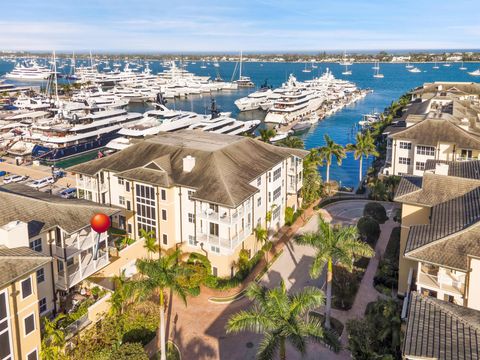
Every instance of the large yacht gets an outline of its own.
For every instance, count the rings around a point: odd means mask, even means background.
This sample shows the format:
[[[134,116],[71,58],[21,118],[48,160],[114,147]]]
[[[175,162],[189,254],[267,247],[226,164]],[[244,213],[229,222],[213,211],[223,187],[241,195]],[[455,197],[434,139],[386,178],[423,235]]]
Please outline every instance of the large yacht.
[[[272,89],[263,89],[258,91],[251,93],[247,96],[236,100],[234,103],[240,111],[244,111],[255,110],[261,108],[261,105],[266,102],[273,93]]]
[[[15,80],[42,81],[48,79],[52,75],[52,71],[45,67],[39,65],[34,61],[27,63],[25,60],[23,63],[17,64],[11,72],[6,74],[5,78]]]

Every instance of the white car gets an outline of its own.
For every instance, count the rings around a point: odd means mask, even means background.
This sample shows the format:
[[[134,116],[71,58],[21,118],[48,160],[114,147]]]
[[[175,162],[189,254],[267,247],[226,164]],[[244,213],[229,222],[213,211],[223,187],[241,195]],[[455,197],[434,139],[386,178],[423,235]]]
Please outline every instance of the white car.
[[[13,183],[19,182],[27,179],[27,177],[26,176],[16,175],[10,175],[12,176],[5,177],[4,180],[4,184]]]
[[[32,188],[38,189],[42,188],[48,185],[49,184],[53,184],[54,182],[54,181],[53,177],[47,177],[45,178],[33,181],[29,186],[34,187]]]

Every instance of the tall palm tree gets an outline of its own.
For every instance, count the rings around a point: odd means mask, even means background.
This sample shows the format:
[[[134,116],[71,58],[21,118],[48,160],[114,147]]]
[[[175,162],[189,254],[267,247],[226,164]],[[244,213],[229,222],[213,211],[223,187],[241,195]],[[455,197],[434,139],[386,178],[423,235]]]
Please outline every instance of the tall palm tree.
[[[115,316],[118,315],[122,315],[125,311],[126,307],[135,299],[134,284],[133,282],[128,281],[125,274],[125,270],[123,270],[119,276],[114,276],[112,280],[114,287],[114,291],[111,296],[109,300],[110,304],[110,314]]]
[[[147,256],[150,260],[152,258],[152,254],[159,253],[160,246],[159,245],[156,240],[154,231],[152,230],[147,232],[145,229],[140,229],[140,234],[142,238],[144,238],[145,242],[143,247],[147,250]]]
[[[59,322],[66,318],[66,315],[60,314],[55,319],[49,320],[46,316],[44,319],[44,326],[42,343],[41,352],[41,358],[47,360],[59,360],[67,358],[63,351],[66,342],[65,339],[65,334],[63,330],[59,327]]]
[[[355,160],[359,160],[359,183],[361,183],[363,176],[362,172],[363,158],[364,157],[368,159],[369,156],[380,156],[376,148],[373,137],[371,135],[370,131],[366,131],[365,133],[359,132],[356,135],[356,140],[355,144],[348,144],[346,147],[348,151],[352,151],[354,155]]]
[[[327,286],[325,318],[325,326],[330,329],[331,300],[332,296],[333,264],[343,265],[350,273],[353,269],[354,256],[362,256],[369,257],[373,256],[374,252],[368,244],[360,240],[355,226],[335,227],[324,221],[319,214],[319,223],[317,231],[306,233],[296,239],[297,244],[312,246],[316,251],[313,262],[310,268],[310,276],[313,278],[318,278],[326,264],[327,266]]]
[[[258,132],[260,133],[260,137],[263,142],[269,142],[271,138],[275,136],[276,135],[276,131],[273,129],[262,129]]]
[[[319,148],[319,155],[322,160],[326,162],[327,168],[326,181],[328,184],[330,177],[330,166],[332,162],[332,158],[335,157],[338,165],[341,166],[342,160],[346,157],[345,150],[342,146],[336,143],[326,134],[324,135],[325,145]]]
[[[302,139],[296,136],[289,135],[288,137],[278,142],[279,145],[291,148],[302,149],[304,149],[304,143]]]
[[[178,249],[168,253],[158,259],[153,259],[145,260],[141,259],[137,260],[137,268],[141,276],[139,280],[135,280],[135,288],[142,297],[149,296],[154,292],[158,292],[159,296],[160,314],[160,320],[159,329],[157,334],[158,344],[161,350],[161,360],[166,360],[165,308],[165,291],[168,289],[173,293],[177,294],[186,304],[186,300],[189,289],[188,277],[192,275],[190,272],[190,268],[183,266],[180,260],[182,252]]]
[[[258,224],[256,228],[255,227],[254,232],[257,243],[260,243],[262,246],[268,239],[268,233],[267,229],[264,228],[260,225],[262,224]]]
[[[324,294],[320,289],[312,287],[306,287],[296,294],[288,294],[283,281],[279,287],[271,289],[253,283],[247,288],[246,295],[255,303],[251,309],[238,312],[230,318],[226,326],[227,333],[236,333],[244,331],[249,331],[262,334],[263,338],[259,345],[257,353],[257,359],[272,360],[278,352],[281,360],[286,360],[286,345],[287,341],[303,355],[305,353],[308,341],[321,342],[328,342],[337,352],[339,348],[338,342],[331,338],[330,333],[323,331],[321,324],[316,318],[307,316],[310,311],[324,304]]]

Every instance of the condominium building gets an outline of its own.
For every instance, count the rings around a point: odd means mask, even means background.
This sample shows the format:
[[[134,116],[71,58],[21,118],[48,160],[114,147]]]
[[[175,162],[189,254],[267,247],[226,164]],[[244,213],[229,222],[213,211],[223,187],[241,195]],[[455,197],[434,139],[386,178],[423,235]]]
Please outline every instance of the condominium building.
[[[406,295],[413,289],[423,294],[469,308],[480,310],[480,161],[459,162],[427,161],[426,170],[423,176],[406,176],[402,178],[394,200],[402,204],[402,213],[398,291],[400,295]]]
[[[40,346],[41,342],[40,329],[40,313],[44,306],[37,283],[38,279],[38,271],[50,265],[51,258],[26,247],[18,247],[13,250],[0,245],[0,360],[35,360],[40,359]]]
[[[446,83],[442,82],[427,84],[412,92],[412,102],[408,105],[401,118],[395,120],[393,124],[384,131],[387,141],[386,163],[381,172],[386,175],[415,175],[422,176],[427,160],[457,161],[480,160],[480,85],[473,83]]]
[[[115,154],[69,168],[76,174],[76,183],[79,197],[103,204],[123,208],[122,213],[113,217],[115,225],[124,229],[134,239],[141,237],[141,230],[152,231],[163,248],[171,248],[181,244],[184,251],[205,254],[211,262],[214,275],[231,277],[235,271],[234,265],[241,249],[246,249],[252,256],[259,247],[255,240],[254,229],[258,225],[273,231],[285,224],[285,210],[287,206],[297,209],[301,204],[300,191],[302,187],[303,158],[307,155],[306,151],[275,146],[247,137],[184,130],[173,133],[165,133],[139,142]]]
[[[20,184],[9,184],[0,187],[0,203],[2,207],[0,214],[0,245],[13,250],[25,247],[29,248],[39,254],[44,254],[53,258],[53,262],[47,262],[36,270],[35,277],[35,288],[38,289],[41,316],[56,311],[69,291],[83,280],[108,265],[110,261],[107,241],[108,237],[107,233],[97,234],[90,228],[90,218],[97,213],[103,213],[112,216],[120,210],[111,207],[107,207],[83,200],[65,199],[35,190],[30,187]]]

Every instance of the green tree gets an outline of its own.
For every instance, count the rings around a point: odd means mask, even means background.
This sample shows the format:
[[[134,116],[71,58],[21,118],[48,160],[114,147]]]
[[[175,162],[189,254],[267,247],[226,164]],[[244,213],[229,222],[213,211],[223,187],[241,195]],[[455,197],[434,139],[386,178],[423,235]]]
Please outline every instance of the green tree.
[[[353,269],[354,256],[361,256],[372,257],[374,252],[371,247],[359,239],[357,230],[355,226],[347,226],[343,227],[337,226],[332,226],[328,223],[319,215],[319,222],[317,231],[306,233],[296,239],[297,244],[312,246],[316,251],[313,262],[310,268],[310,274],[312,278],[318,278],[326,264],[327,266],[327,294],[325,316],[325,326],[330,329],[330,320],[332,295],[333,263],[343,265],[350,273]]]
[[[127,342],[122,344],[115,350],[111,354],[111,359],[120,360],[147,360],[149,359],[141,343],[131,343]]]
[[[346,157],[345,150],[342,146],[336,143],[326,134],[324,135],[325,145],[319,148],[319,155],[321,159],[325,162],[327,167],[326,180],[327,184],[330,180],[330,167],[332,162],[332,158],[335,157],[338,165],[340,166],[342,164],[342,160]]]
[[[283,280],[278,288],[268,289],[253,282],[248,288],[245,295],[255,303],[251,309],[234,314],[229,320],[226,326],[227,333],[236,333],[244,331],[249,331],[262,334],[263,338],[259,345],[256,358],[263,360],[273,360],[278,352],[280,360],[286,360],[286,345],[287,341],[303,355],[306,351],[307,341],[322,342],[328,341],[337,352],[339,348],[338,340],[333,339],[328,332],[323,331],[320,321],[312,317],[307,316],[310,311],[324,304],[324,295],[321,290],[313,287],[306,287],[296,294],[288,294]]]
[[[273,129],[262,129],[259,131],[260,135],[261,141],[266,142],[270,142],[270,139],[275,136],[276,136],[276,131]]]
[[[140,229],[140,234],[143,239],[144,237],[144,243],[143,247],[146,249],[148,258],[151,259],[153,254],[158,253],[159,253],[160,249],[160,245],[158,243],[153,230],[147,232],[145,229]]]
[[[370,192],[369,197],[374,200],[381,201],[387,201],[389,198],[389,192],[385,183],[380,180],[376,177],[373,181],[368,184],[368,187]]]
[[[296,136],[289,135],[288,137],[278,142],[279,145],[286,147],[299,149],[303,149],[304,147],[304,143],[302,139]]]
[[[317,149],[311,149],[308,155],[304,158],[303,163],[303,185],[301,191],[302,198],[305,204],[310,204],[317,199],[322,196],[323,190],[323,185],[321,177],[318,168],[322,163],[319,153]]]
[[[369,131],[365,132],[366,133],[358,132],[356,135],[356,140],[355,144],[348,144],[346,147],[347,151],[352,151],[354,155],[355,160],[359,160],[359,183],[361,183],[363,176],[362,172],[363,158],[368,159],[369,156],[380,156],[376,149],[374,141]]]
[[[167,253],[158,259],[153,259],[145,260],[141,259],[137,260],[137,266],[138,270],[141,275],[140,279],[135,281],[135,287],[141,297],[149,296],[155,292],[159,294],[160,318],[159,330],[157,334],[158,344],[161,351],[161,360],[166,360],[165,309],[166,311],[165,293],[167,289],[176,294],[183,300],[186,306],[186,301],[190,288],[189,278],[193,275],[190,268],[181,263],[181,251],[178,249],[170,253]]]
[[[44,324],[43,336],[41,350],[41,358],[45,360],[60,360],[67,359],[67,356],[65,355],[63,350],[65,345],[65,335],[64,331],[60,328],[59,324],[62,320],[66,318],[66,315],[60,313],[55,319],[51,320],[45,317],[43,320]]]
[[[268,240],[268,233],[267,229],[264,228],[260,225],[262,224],[257,224],[256,229],[255,227],[254,232],[257,243],[259,243],[263,246]]]
[[[109,300],[110,304],[110,314],[114,316],[120,315],[124,314],[127,307],[135,298],[135,294],[134,290],[133,283],[127,280],[124,269],[119,276],[114,276],[112,280],[114,287],[114,291],[111,296]]]

